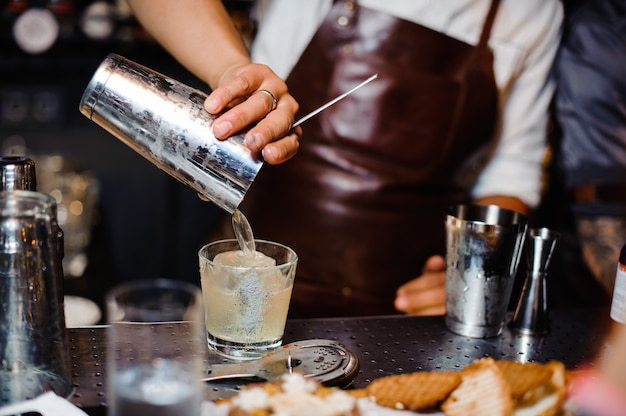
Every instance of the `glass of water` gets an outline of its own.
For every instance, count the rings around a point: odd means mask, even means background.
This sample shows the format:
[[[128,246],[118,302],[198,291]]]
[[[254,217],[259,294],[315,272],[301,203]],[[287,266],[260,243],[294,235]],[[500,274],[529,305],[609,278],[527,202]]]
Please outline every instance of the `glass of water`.
[[[199,415],[203,397],[202,368],[207,353],[204,335],[203,303],[200,288],[189,283],[164,279],[130,281],[113,288],[106,296],[107,318],[110,326],[107,330],[107,376],[108,416],[131,416],[143,415],[176,416]]]

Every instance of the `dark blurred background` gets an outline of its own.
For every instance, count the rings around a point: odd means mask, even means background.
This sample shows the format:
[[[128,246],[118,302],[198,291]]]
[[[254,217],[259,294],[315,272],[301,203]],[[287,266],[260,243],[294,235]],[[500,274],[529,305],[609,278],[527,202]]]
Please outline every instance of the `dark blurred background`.
[[[81,175],[85,200],[90,194],[94,202],[92,210],[83,199],[81,234],[85,257],[66,267],[65,294],[85,296],[101,305],[104,292],[112,285],[125,280],[161,277],[184,280],[199,284],[197,252],[224,213],[212,203],[201,201],[194,192],[169,176],[79,113],[78,107],[81,96],[97,67],[109,53],[116,53],[206,92],[210,89],[172,59],[139,25],[124,0],[0,0],[0,148],[3,156],[25,155],[34,159],[37,166],[38,190],[45,193],[57,192],[55,178]],[[252,1],[223,1],[247,42],[254,31],[248,18]],[[60,206],[59,221],[64,222],[66,206]],[[73,234],[75,226],[68,223],[64,228],[67,234]]]

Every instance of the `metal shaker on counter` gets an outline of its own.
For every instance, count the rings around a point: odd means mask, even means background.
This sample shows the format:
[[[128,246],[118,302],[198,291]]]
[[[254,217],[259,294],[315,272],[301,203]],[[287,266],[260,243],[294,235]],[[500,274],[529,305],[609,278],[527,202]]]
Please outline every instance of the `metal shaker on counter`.
[[[446,219],[446,304],[445,325],[453,332],[469,337],[484,338],[497,336],[501,334],[506,320],[507,310],[527,231],[527,217],[519,213],[496,206],[459,205],[448,208]]]
[[[80,112],[99,125],[161,169],[230,213],[239,205],[262,165],[262,161],[254,157],[244,144],[243,134],[236,135],[224,141],[217,140],[212,132],[212,123],[216,117],[208,113],[203,107],[207,94],[115,54],[109,54],[99,67],[88,84],[80,103]]]

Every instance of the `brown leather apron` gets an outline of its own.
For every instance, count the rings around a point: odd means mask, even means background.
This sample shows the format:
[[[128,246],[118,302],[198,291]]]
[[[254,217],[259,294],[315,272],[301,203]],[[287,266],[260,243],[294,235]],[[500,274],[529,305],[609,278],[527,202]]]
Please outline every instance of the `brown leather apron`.
[[[359,6],[353,1],[337,1],[287,80],[292,95],[301,103],[299,117],[348,90],[377,72],[379,78],[305,123],[301,146],[296,157],[284,164],[263,167],[240,209],[248,217],[256,237],[286,243],[298,253],[299,261],[290,312],[291,317],[347,316],[396,313],[393,303],[398,286],[421,274],[425,259],[445,250],[444,214],[447,206],[467,200],[467,190],[493,133],[497,110],[497,92],[493,71],[493,57],[487,42],[497,6],[495,0],[487,17],[479,45],[472,46],[425,27]]]

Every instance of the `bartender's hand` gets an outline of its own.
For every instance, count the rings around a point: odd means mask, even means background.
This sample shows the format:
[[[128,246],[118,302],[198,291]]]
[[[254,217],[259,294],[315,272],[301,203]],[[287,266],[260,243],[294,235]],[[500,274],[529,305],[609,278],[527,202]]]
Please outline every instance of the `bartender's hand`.
[[[286,83],[265,65],[250,63],[233,67],[224,73],[219,82],[219,87],[213,90],[205,102],[205,109],[212,114],[217,114],[228,108],[226,112],[217,118],[213,125],[213,132],[218,139],[225,139],[256,122],[259,122],[247,132],[244,139],[247,147],[253,152],[262,152],[263,158],[268,164],[276,164],[286,161],[296,154],[302,132],[301,127],[291,128],[296,113],[299,107],[297,102],[289,93]]]
[[[261,152],[266,162],[274,164],[286,161],[297,152],[300,129],[290,129],[299,106],[288,92],[285,82],[266,66],[251,63],[248,51],[221,0],[189,0],[178,2],[167,0],[128,0],[134,14],[145,29],[181,63],[214,90],[205,101],[205,108],[209,112],[216,115],[229,107],[233,107],[215,121],[213,127],[215,136],[219,139],[224,139],[258,122],[245,136],[246,146],[254,152]]]
[[[396,298],[394,302],[396,309],[407,314],[418,315],[440,315],[445,313],[445,259],[441,256],[432,256],[426,262],[422,275],[410,281],[403,285],[398,289]]]

